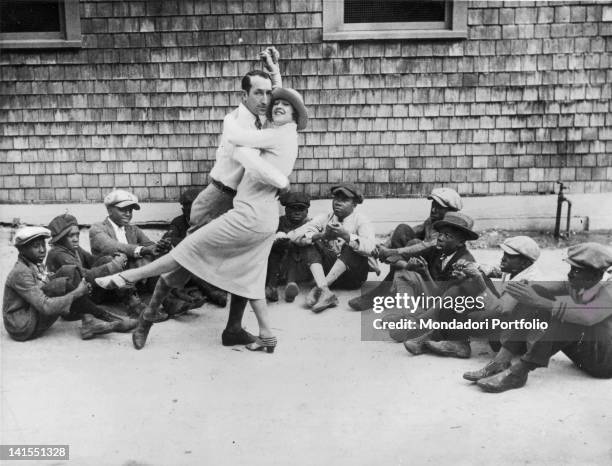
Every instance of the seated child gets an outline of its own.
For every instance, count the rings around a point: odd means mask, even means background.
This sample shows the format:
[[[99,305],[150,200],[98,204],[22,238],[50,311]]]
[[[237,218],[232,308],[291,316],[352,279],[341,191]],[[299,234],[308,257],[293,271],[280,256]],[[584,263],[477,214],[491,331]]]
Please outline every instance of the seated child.
[[[438,233],[433,226],[435,222],[442,220],[447,212],[456,212],[462,210],[462,201],[460,195],[454,190],[450,188],[435,188],[427,198],[431,200],[430,215],[423,223],[413,228],[405,224],[399,224],[386,242],[377,246],[374,254],[379,260],[391,263],[391,271],[375,289],[361,296],[349,300],[349,306],[355,310],[360,311],[372,308],[374,296],[386,296],[391,287],[396,268],[394,264],[401,258],[407,260],[412,257],[417,257],[436,247]]]
[[[171,245],[174,246],[178,245],[186,236],[187,232],[190,227],[189,221],[190,217],[192,203],[201,191],[200,189],[192,188],[194,189],[189,189],[182,192],[179,198],[179,203],[181,204],[182,214],[176,217],[171,221],[169,230],[163,235],[162,239],[168,239]]]
[[[80,232],[76,218],[69,214],[64,214],[54,218],[49,224],[48,228],[51,234],[50,247],[45,263],[50,273],[56,273],[63,265],[73,265],[78,267],[88,283],[93,284],[95,278],[123,271],[127,263],[127,256],[119,251],[113,256],[102,256],[97,259],[90,253],[82,248],[79,244]]]
[[[73,320],[76,316],[82,319],[81,335],[82,339],[90,339],[98,335],[115,331],[130,331],[135,327],[136,321],[125,319],[106,321],[100,319],[110,319],[109,314],[94,304],[88,297],[90,286],[75,266],[64,266],[54,275],[49,274],[43,263],[47,250],[45,240],[51,236],[48,229],[40,227],[23,227],[15,233],[14,244],[19,252],[18,259],[8,276],[5,285],[3,303],[3,319],[6,330],[14,340],[23,341],[34,339],[42,335],[61,316]]]
[[[128,191],[117,189],[110,192],[103,200],[109,215],[104,221],[92,224],[89,234],[91,250],[95,257],[113,255],[120,252],[127,256],[127,268],[134,268],[150,262],[156,257],[165,253],[171,248],[168,240],[160,240],[157,244],[150,240],[140,228],[131,224],[133,210],[140,210],[137,197]],[[137,317],[144,308],[144,304],[137,293],[134,291],[128,295],[129,299],[126,303],[130,315]],[[138,284],[138,288],[142,291],[153,291],[157,278],[155,277]]]
[[[277,285],[286,284],[284,294],[286,302],[293,302],[299,291],[298,283],[309,280],[311,276],[307,265],[302,254],[300,254],[300,246],[290,240],[289,234],[297,228],[302,226],[309,221],[308,212],[310,205],[310,199],[307,193],[290,192],[280,197],[280,202],[285,208],[285,215],[279,218],[279,224],[276,237],[269,256],[266,283],[266,298],[270,301],[278,301]]]
[[[372,224],[363,214],[355,211],[356,205],[363,203],[363,197],[355,186],[345,184],[330,188],[333,196],[331,213],[320,215],[288,235],[296,243],[306,247],[302,250],[316,285],[307,296],[306,303],[315,314],[338,304],[337,296],[329,290],[331,286],[347,289],[357,289],[364,283],[370,270],[376,270],[374,259],[370,257],[373,264],[368,260],[375,248],[375,236]]]

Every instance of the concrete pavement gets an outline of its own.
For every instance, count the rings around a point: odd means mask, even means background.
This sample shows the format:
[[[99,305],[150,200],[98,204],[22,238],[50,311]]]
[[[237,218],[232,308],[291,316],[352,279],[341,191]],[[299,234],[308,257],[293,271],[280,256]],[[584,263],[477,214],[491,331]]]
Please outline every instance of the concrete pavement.
[[[612,381],[592,379],[579,372],[564,355],[555,356],[549,368],[533,372],[525,388],[497,395],[484,393],[460,377],[463,372],[481,367],[492,355],[486,344],[477,341],[471,360],[444,359],[428,355],[412,357],[398,344],[388,341],[364,342],[360,340],[360,315],[350,310],[346,303],[354,293],[341,292],[339,306],[317,315],[302,307],[303,293],[294,304],[272,303],[269,310],[280,342],[275,354],[251,353],[241,347],[227,348],[220,345],[220,336],[228,311],[206,305],[178,319],[154,326],[145,349],[134,351],[129,334],[112,334],[87,342],[78,338],[78,323],[57,322],[44,337],[25,343],[13,342],[2,328],[0,335],[1,439],[3,444],[70,444],[71,461],[39,464],[106,465],[159,465],[246,464],[293,465],[448,464],[458,465],[501,464],[610,464],[612,460],[612,421],[610,411]],[[542,256],[542,265],[552,271],[550,279],[563,277],[567,270],[560,250],[546,249]],[[4,281],[16,255],[8,243],[8,229],[0,231],[0,283]],[[495,249],[476,249],[477,260],[496,263],[501,253]],[[252,332],[258,327],[249,307],[244,323]]]

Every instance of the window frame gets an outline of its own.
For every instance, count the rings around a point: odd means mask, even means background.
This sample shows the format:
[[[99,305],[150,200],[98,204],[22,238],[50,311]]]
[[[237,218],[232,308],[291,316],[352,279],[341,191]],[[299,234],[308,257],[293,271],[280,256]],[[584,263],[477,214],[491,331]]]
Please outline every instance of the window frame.
[[[467,2],[462,0],[446,0],[446,14],[447,20],[443,22],[413,22],[383,23],[344,23],[344,0],[323,0],[323,41],[364,40],[422,39],[467,39]]]
[[[4,33],[0,32],[0,49],[33,49],[56,48],[80,48],[82,45],[79,4],[79,0],[63,0],[61,6],[60,21],[61,31],[55,32],[22,32]]]

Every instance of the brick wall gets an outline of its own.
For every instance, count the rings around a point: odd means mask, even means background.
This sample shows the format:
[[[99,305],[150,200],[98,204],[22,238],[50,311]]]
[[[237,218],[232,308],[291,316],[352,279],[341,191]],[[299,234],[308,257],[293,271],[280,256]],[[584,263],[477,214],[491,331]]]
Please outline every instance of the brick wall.
[[[172,0],[122,1],[80,1],[84,48],[74,51],[0,51],[0,203],[99,201],[111,187],[130,187],[144,200],[174,200],[184,187],[205,185],[213,160],[223,116],[238,103],[239,78],[254,65],[257,52],[272,43],[280,50],[285,85],[302,91],[312,116],[310,127],[300,136],[300,155],[292,181],[315,196],[326,196],[329,185],[341,181],[358,182],[369,196],[418,196],[440,185],[452,186],[465,194],[482,195],[550,192],[556,180],[570,182],[572,192],[612,192],[611,23],[601,20],[605,5],[593,2],[470,2],[467,40],[452,42],[418,41],[322,42],[322,0]]]

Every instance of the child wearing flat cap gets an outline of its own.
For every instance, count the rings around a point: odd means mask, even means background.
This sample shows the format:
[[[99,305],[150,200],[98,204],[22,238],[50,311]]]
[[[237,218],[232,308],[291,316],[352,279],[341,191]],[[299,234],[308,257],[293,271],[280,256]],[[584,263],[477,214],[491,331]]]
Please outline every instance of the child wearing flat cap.
[[[374,260],[370,257],[375,247],[375,236],[373,226],[369,219],[360,212],[355,211],[357,205],[363,203],[363,198],[358,188],[348,183],[330,188],[333,196],[331,213],[320,215],[289,235],[296,243],[307,247],[302,249],[316,285],[307,296],[306,303],[316,314],[339,303],[336,295],[329,290],[331,286],[347,289],[358,289],[367,278],[369,271],[378,269]]]
[[[279,224],[276,237],[269,256],[266,283],[266,298],[270,301],[278,301],[278,295],[277,286],[287,283],[284,290],[285,302],[293,302],[299,291],[298,283],[310,280],[310,272],[303,256],[300,252],[301,246],[291,241],[290,236],[294,230],[304,225],[309,221],[308,212],[310,205],[310,198],[307,193],[289,192],[280,197],[280,202],[285,208],[285,214],[279,218]]]
[[[529,340],[530,332],[523,330],[509,330],[502,335],[502,348],[493,360],[488,364],[487,377],[478,380],[477,385],[485,391],[495,393],[523,387],[527,381],[529,372],[539,367],[546,367],[550,358],[560,350],[582,371],[596,378],[612,378],[612,295],[609,288],[601,281],[605,271],[612,266],[612,251],[607,247],[592,241],[570,247],[566,261],[571,265],[567,282],[543,282],[533,285],[523,282],[512,282],[507,285],[506,292],[523,305],[520,313],[516,313],[515,318],[533,319],[538,318],[548,322],[548,327],[535,341]],[[514,357],[521,358],[512,364]]]
[[[16,232],[14,243],[19,252],[18,259],[8,276],[5,284],[3,303],[3,319],[6,330],[14,340],[23,341],[34,339],[42,335],[61,316],[71,320],[78,318],[82,319],[81,335],[82,339],[90,339],[97,335],[114,331],[129,331],[135,327],[136,321],[114,320],[110,322],[101,319],[105,318],[110,319],[109,315],[87,298],[91,288],[75,266],[65,266],[54,275],[49,273],[43,263],[47,251],[45,240],[51,236],[48,229],[40,227],[24,227]]]
[[[429,248],[435,246],[437,237],[437,232],[433,225],[437,221],[442,220],[447,212],[458,212],[463,208],[461,197],[454,189],[446,188],[435,188],[427,198],[431,201],[430,215],[422,224],[415,227],[414,229],[405,224],[398,225],[387,242],[377,246],[377,251],[379,258],[384,259],[390,256],[399,255],[407,257],[413,257],[422,253]]]
[[[91,250],[95,257],[114,255],[119,252],[125,254],[128,260],[126,268],[134,268],[151,262],[154,258],[164,254],[170,250],[171,246],[169,239],[160,240],[157,244],[151,241],[145,233],[138,227],[130,223],[133,215],[133,210],[140,210],[138,199],[133,193],[120,189],[114,189],[103,199],[109,216],[104,221],[92,224],[89,234]],[[131,316],[137,317],[144,308],[144,304],[134,290],[125,297],[125,303]],[[155,277],[138,284],[138,288],[142,291],[153,291],[157,279]]]
[[[48,228],[51,233],[50,247],[45,264],[50,273],[56,273],[66,267],[77,268],[79,276],[85,278],[92,287],[90,298],[96,304],[124,301],[129,307],[133,293],[115,290],[111,291],[101,289],[94,282],[95,278],[106,276],[110,273],[117,273],[125,269],[127,262],[127,256],[121,252],[117,252],[113,255],[107,255],[95,257],[79,245],[80,233],[77,219],[68,213],[56,217],[49,223]],[[108,312],[103,319],[108,321],[121,320],[120,316]],[[100,307],[100,313],[105,313],[104,309]]]
[[[134,210],[141,210],[137,197],[128,191],[117,189],[111,192],[105,197],[104,202],[109,216],[102,222],[92,224],[89,234],[92,253],[96,256],[105,255],[111,255],[122,251],[128,258],[128,268],[135,267],[143,264],[140,260],[146,258],[150,259],[168,251],[170,247],[170,242],[166,240],[155,243],[149,239],[145,233],[138,227],[130,224]]]
[[[377,258],[391,264],[391,270],[378,287],[366,294],[350,300],[349,306],[354,309],[360,311],[372,308],[374,296],[383,296],[389,293],[395,269],[394,263],[401,258],[405,260],[421,255],[436,246],[438,231],[432,226],[436,222],[442,220],[447,212],[456,212],[461,210],[463,206],[460,195],[452,188],[435,188],[427,198],[431,200],[430,215],[423,223],[413,228],[405,224],[398,225],[385,243],[377,245],[374,254]]]

